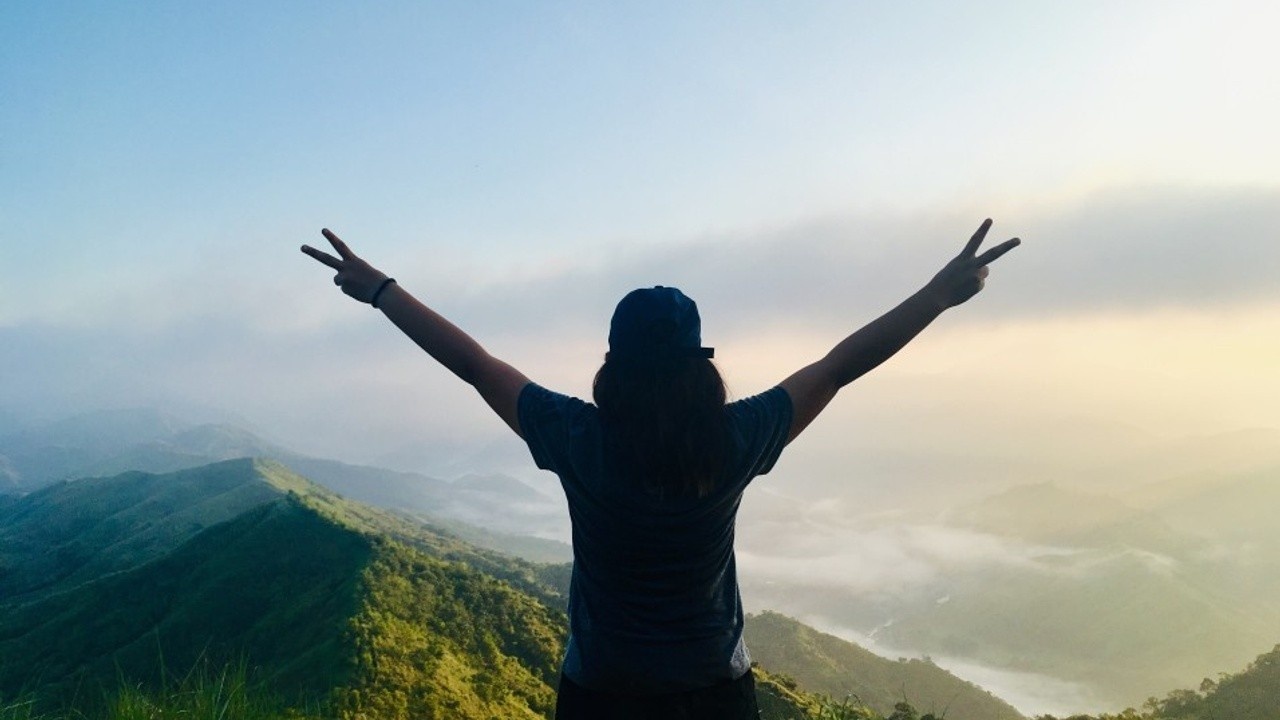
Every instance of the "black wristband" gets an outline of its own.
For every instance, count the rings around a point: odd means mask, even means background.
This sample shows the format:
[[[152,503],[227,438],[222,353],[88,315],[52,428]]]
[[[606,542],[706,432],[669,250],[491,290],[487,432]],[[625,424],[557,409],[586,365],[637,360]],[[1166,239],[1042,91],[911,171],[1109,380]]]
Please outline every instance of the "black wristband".
[[[391,284],[396,282],[394,278],[389,277],[384,279],[375,291],[370,299],[370,303],[374,308],[378,307],[377,303],[378,299],[385,289]]]

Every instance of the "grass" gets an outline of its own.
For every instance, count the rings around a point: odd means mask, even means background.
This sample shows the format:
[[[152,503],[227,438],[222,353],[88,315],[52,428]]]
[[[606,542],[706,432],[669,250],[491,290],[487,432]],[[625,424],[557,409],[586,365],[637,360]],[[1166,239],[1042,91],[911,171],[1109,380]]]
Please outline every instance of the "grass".
[[[228,665],[217,672],[203,666],[166,687],[153,690],[134,685],[124,685],[106,697],[98,710],[69,709],[43,710],[44,705],[32,695],[9,700],[0,697],[0,720],[318,720],[323,716],[317,708],[305,711],[287,707],[271,694],[249,680],[246,664]]]

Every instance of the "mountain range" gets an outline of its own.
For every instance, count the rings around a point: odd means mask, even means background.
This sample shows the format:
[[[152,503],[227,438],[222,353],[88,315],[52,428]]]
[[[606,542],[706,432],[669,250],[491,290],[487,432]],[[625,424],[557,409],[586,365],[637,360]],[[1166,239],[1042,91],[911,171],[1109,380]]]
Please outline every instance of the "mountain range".
[[[43,698],[103,697],[120,681],[153,685],[199,664],[248,661],[259,681],[298,707],[323,706],[340,717],[506,718],[550,716],[565,633],[566,566],[533,563],[479,548],[403,515],[350,501],[270,460],[238,459],[162,474],[140,472],[56,482],[5,505],[0,516],[0,698],[33,691]],[[828,673],[847,678],[818,691],[865,698],[872,711],[889,714],[901,676],[893,662],[849,649],[839,663],[825,657]],[[1021,717],[999,701],[936,667],[921,665],[911,680],[913,702],[944,704],[963,694],[974,697],[974,713],[954,712],[952,718]],[[761,668],[761,693],[776,717],[812,718],[824,701],[788,680],[806,674],[804,662],[771,661]],[[751,619],[751,632],[766,631],[754,644],[796,648],[806,643],[803,626],[771,616]]]
[[[1072,707],[1123,707],[1247,664],[1280,636],[1280,533],[1268,515],[1280,500],[1275,467],[1254,467],[1202,477],[1178,476],[1106,492],[1052,483],[1027,483],[956,508],[938,521],[946,528],[1018,551],[1013,561],[947,566],[911,588],[891,583],[854,590],[817,577],[773,583],[765,574],[743,593],[763,606],[832,628],[853,628],[843,638],[865,638],[884,656],[934,657],[934,662],[902,660],[875,667],[848,652],[837,663],[823,643],[843,641],[799,624],[788,626],[776,612],[760,612],[749,621],[748,638],[764,672],[834,698],[855,695],[887,714],[905,686],[921,687],[919,679],[902,680],[909,665],[942,671],[937,688],[964,683],[937,666],[963,671],[967,663],[1074,684],[1082,689]],[[107,611],[76,592],[161,562],[196,538],[270,504],[291,503],[346,531],[469,569],[559,613],[567,589],[569,548],[561,542],[522,534],[564,509],[513,477],[473,475],[448,482],[423,475],[302,456],[235,425],[189,424],[158,412],[139,410],[94,414],[36,427],[10,420],[0,442],[0,594],[2,643],[22,637],[43,611],[69,617],[69,607],[51,605],[54,598],[81,597],[97,618]],[[905,695],[916,706],[957,714],[963,705],[953,688]],[[16,677],[31,669],[0,644],[0,664],[10,663]],[[975,717],[1001,717],[1012,708],[998,700]],[[71,651],[59,667],[91,668]],[[809,522],[806,515],[776,503],[782,516]],[[782,685],[765,683],[786,697],[800,697]],[[312,691],[280,681],[290,694]],[[885,690],[885,677],[898,677],[897,686]],[[57,670],[39,674],[54,683]],[[331,673],[326,687],[341,686]]]

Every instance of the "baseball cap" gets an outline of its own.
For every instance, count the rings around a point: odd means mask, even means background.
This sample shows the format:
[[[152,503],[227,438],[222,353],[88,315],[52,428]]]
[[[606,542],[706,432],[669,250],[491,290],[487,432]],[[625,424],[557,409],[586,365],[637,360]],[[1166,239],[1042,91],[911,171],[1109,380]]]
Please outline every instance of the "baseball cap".
[[[616,306],[611,322],[608,341],[610,355],[629,357],[648,357],[666,355],[709,358],[714,357],[714,349],[701,346],[699,313],[695,302],[676,288],[660,286],[635,290],[627,294]]]

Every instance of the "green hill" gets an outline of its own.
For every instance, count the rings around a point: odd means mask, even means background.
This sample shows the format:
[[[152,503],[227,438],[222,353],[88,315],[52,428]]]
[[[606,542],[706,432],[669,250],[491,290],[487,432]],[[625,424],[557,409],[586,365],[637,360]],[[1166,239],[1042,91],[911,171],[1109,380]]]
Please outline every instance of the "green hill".
[[[59,591],[111,572],[127,569],[161,556],[206,527],[234,518],[244,511],[279,497],[283,491],[254,471],[250,460],[223,463],[164,475],[130,472],[115,477],[56,483],[0,508],[0,603],[9,603]]]
[[[360,603],[356,582],[373,553],[370,541],[324,520],[296,500],[284,499],[260,506],[227,523],[209,529],[158,560],[15,608],[0,617],[0,691],[16,692],[35,678],[45,693],[64,695],[77,686],[114,685],[118,671],[131,681],[157,683],[163,665],[183,673],[205,655],[215,662],[227,662],[243,651],[273,679],[277,676],[292,690],[322,691],[310,678],[331,679],[345,669],[339,652],[332,647]]]
[[[553,603],[560,601],[559,571],[470,545],[439,526],[429,525],[409,517],[352,502],[297,475],[278,463],[244,458],[166,474],[131,472],[107,478],[92,478],[58,483],[0,506],[0,605],[29,601],[71,588],[108,573],[122,571],[160,557],[206,528],[237,517],[240,513],[291,493],[364,533],[381,533],[447,560],[462,562],[509,581]]]
[[[297,496],[285,496],[201,533],[160,559],[15,608],[0,616],[0,693],[13,695],[36,683],[45,697],[68,697],[74,688],[112,687],[122,680],[158,686],[162,666],[182,674],[202,659],[219,665],[245,656],[261,678],[286,698],[325,699],[349,713],[369,712],[378,717],[544,717],[551,702],[565,625],[559,612],[502,581],[458,563],[446,561],[384,537],[366,535]]]
[[[404,516],[346,500],[272,462],[241,459],[168,474],[131,473],[56,484],[0,508],[1,587],[0,604],[0,718],[4,718],[5,698],[34,695],[49,709],[71,703],[90,711],[121,686],[156,693],[193,668],[246,664],[256,685],[298,707],[325,708],[328,715],[346,718],[549,718],[566,627],[563,609],[567,567],[538,565],[486,551]],[[882,717],[861,704],[828,701],[794,681],[816,666],[844,676],[869,673],[861,666],[846,666],[857,647],[832,650],[817,642],[807,654],[792,648],[765,663],[785,676],[760,669],[760,699],[768,720]],[[920,663],[922,674],[874,676],[853,692],[889,699],[878,709],[895,713],[893,699],[929,700],[935,691],[915,689],[920,678],[946,674]],[[778,643],[820,635],[791,621]],[[844,685],[815,685],[813,689],[841,698],[850,693]],[[757,656],[767,655],[769,639],[749,639]],[[770,616],[752,617],[749,633],[766,627]]]
[[[747,618],[746,640],[754,659],[764,666],[792,677],[805,689],[838,698],[855,696],[872,708],[887,714],[892,712],[895,704],[905,699],[917,707],[941,714],[952,720],[1020,720],[1023,716],[1012,707],[980,688],[959,678],[929,662],[921,660],[888,660],[847,641],[819,631],[778,613],[765,612]]]
[[[152,409],[136,409],[88,413],[0,436],[0,493],[32,492],[53,483],[88,477],[105,477],[131,471],[165,474],[244,457],[270,458],[321,485],[356,500],[389,509],[411,512],[456,534],[464,535],[474,544],[542,562],[569,562],[572,553],[565,543],[529,536],[556,524],[550,519],[562,513],[555,501],[515,479],[498,476],[469,476],[450,482],[416,473],[350,464],[303,455],[265,440],[245,428],[224,424],[191,424]]]

